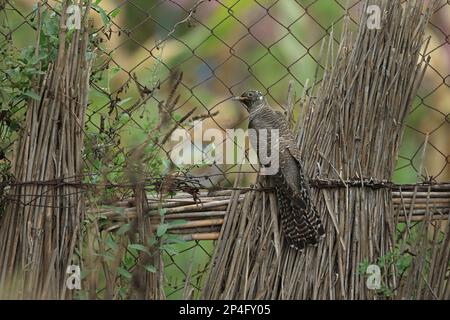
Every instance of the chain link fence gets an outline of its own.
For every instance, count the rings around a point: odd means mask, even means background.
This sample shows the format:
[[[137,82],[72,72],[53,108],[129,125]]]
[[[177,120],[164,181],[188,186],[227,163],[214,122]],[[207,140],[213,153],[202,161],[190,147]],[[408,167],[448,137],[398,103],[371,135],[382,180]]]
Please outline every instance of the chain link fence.
[[[176,206],[158,207],[161,194],[187,194],[177,202],[187,206],[194,204],[187,196],[203,198],[208,203],[208,195],[232,189],[249,187],[255,180],[258,169],[251,165],[203,163],[178,167],[173,163],[173,149],[177,142],[170,139],[176,129],[184,128],[191,136],[200,122],[204,130],[212,128],[225,133],[227,129],[246,128],[247,115],[239,105],[229,99],[251,88],[263,91],[272,106],[283,109],[291,103],[295,106],[294,113],[300,112],[302,94],[313,86],[312,79],[321,79],[325,63],[320,55],[323,44],[331,37],[337,46],[345,20],[354,29],[363,10],[362,1],[331,0],[263,1],[174,0],[152,1],[127,0],[123,1],[95,1],[90,19],[93,46],[90,52],[94,60],[85,129],[84,183],[88,212],[123,218],[102,220],[99,225],[108,246],[104,253],[114,252],[113,236],[107,233],[119,232],[133,212],[133,182],[137,179],[136,172],[145,179],[151,209],[167,216],[176,212]],[[450,180],[450,20],[450,2],[442,0],[436,9],[428,29],[430,43],[423,55],[431,55],[431,61],[418,94],[410,111],[395,173],[391,180],[396,183],[446,182]],[[35,98],[36,93],[19,88],[33,77],[33,67],[26,59],[26,51],[35,42],[36,30],[51,44],[61,11],[57,1],[42,1],[42,10],[47,13],[38,30],[36,1],[18,0],[14,1],[2,0],[0,7],[0,47],[6,59],[0,62],[2,81],[9,84],[1,91],[2,103],[0,114],[0,163],[3,182],[12,181],[9,175],[13,149],[25,112],[25,100]],[[165,219],[170,222],[164,227],[183,240],[163,248],[164,287],[167,298],[197,297],[214,247],[214,236],[220,229],[220,220],[216,226],[195,225],[191,228],[178,228],[175,220]],[[126,278],[134,267],[135,248],[128,248],[131,262],[119,274]],[[7,184],[3,183],[0,194],[6,202]],[[210,142],[202,142],[195,146],[203,152]],[[211,206],[223,212],[224,202]],[[227,141],[215,141],[217,149]],[[166,231],[159,228],[154,231],[162,234]],[[48,56],[53,54],[49,45]]]

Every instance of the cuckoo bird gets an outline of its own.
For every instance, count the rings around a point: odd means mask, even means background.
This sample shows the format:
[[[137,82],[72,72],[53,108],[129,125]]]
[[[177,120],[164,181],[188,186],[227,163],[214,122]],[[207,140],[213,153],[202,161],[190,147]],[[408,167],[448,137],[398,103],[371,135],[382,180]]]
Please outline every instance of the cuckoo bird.
[[[251,142],[259,157],[258,150],[261,136],[258,132],[263,129],[267,130],[266,140],[267,150],[279,153],[279,167],[275,174],[266,176],[275,190],[276,194],[282,231],[287,242],[290,246],[298,250],[302,250],[308,245],[316,245],[325,233],[322,223],[314,206],[311,202],[310,189],[303,171],[303,167],[296,141],[288,123],[283,113],[276,111],[270,107],[260,91],[250,90],[233,99],[242,102],[249,114],[249,128],[256,131],[257,142]],[[272,147],[270,133],[272,129],[278,129],[278,140]]]

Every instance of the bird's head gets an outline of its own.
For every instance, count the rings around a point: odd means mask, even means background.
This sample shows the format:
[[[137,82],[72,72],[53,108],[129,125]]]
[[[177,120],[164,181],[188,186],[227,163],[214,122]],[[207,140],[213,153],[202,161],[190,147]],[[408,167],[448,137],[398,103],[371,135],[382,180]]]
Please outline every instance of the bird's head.
[[[264,98],[263,94],[259,91],[253,90],[248,90],[243,93],[239,96],[238,97],[234,97],[233,100],[236,100],[241,102],[246,108],[249,113],[253,108],[258,106],[262,103],[264,102]]]

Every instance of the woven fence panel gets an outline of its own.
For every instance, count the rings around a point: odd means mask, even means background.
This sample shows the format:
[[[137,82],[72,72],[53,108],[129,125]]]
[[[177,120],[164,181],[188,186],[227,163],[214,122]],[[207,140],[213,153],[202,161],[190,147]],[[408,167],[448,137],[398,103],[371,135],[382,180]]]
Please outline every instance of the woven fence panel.
[[[217,164],[197,163],[177,166],[173,163],[180,160],[172,151],[177,142],[172,139],[175,129],[185,129],[188,134],[195,135],[195,126],[201,125],[203,130],[217,129],[224,134],[224,141],[215,141],[215,148],[226,146],[226,129],[247,128],[247,114],[241,106],[229,98],[249,89],[258,89],[266,95],[270,104],[282,110],[291,102],[299,113],[302,94],[313,85],[312,78],[320,82],[325,63],[320,54],[323,43],[338,45],[344,21],[355,30],[362,10],[362,1],[330,0],[275,1],[271,0],[240,1],[172,0],[153,1],[139,0],[95,1],[90,19],[93,40],[92,51],[94,61],[85,128],[84,185],[79,192],[85,193],[87,204],[93,211],[122,213],[133,206],[133,185],[138,178],[143,178],[149,199],[158,199],[159,194],[181,193],[195,197],[206,191],[224,192],[233,188],[247,188],[255,182],[257,166],[239,163]],[[392,181],[396,183],[445,182],[450,180],[450,23],[450,3],[440,0],[427,31],[431,41],[424,55],[432,56],[421,87],[409,114],[396,168]],[[164,291],[167,298],[198,297],[214,244],[214,234],[221,228],[196,226],[191,232],[173,232],[184,241],[163,248]],[[0,50],[11,52],[10,56],[26,59],[27,50],[34,44],[37,28],[35,0],[2,0],[0,4]],[[34,92],[8,91],[0,88],[0,154],[1,200],[7,202],[8,184],[14,180],[10,175],[13,145],[17,138],[25,112],[25,100],[33,98]],[[19,65],[15,69],[5,60],[0,62],[2,82],[9,83],[8,88],[26,81],[28,64]],[[55,26],[51,23],[60,13],[57,1],[42,1],[47,15],[41,31],[50,40]],[[108,222],[99,223],[107,238],[124,224],[122,220],[116,224]],[[204,153],[208,140],[192,146]],[[154,209],[168,215],[171,209],[158,209],[156,200]],[[136,265],[131,261],[127,265],[130,272]],[[200,231],[211,236],[198,236]],[[131,260],[135,253],[130,249]]]

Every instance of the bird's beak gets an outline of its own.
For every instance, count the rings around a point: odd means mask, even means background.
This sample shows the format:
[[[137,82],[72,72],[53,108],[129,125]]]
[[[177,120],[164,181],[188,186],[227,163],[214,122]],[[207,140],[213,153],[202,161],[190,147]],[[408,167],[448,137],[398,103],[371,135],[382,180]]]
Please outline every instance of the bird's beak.
[[[246,100],[247,99],[241,96],[234,96],[236,97],[232,97],[231,100],[235,101],[239,101],[241,102]]]

